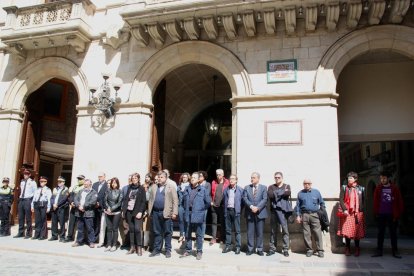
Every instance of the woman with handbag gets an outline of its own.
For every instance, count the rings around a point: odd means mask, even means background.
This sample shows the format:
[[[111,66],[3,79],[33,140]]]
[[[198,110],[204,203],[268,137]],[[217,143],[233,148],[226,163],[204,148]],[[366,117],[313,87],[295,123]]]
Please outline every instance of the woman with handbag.
[[[351,253],[350,244],[352,238],[355,243],[355,249],[354,256],[357,257],[360,255],[360,239],[365,237],[365,219],[363,209],[364,211],[365,192],[364,187],[357,184],[358,175],[354,172],[349,172],[347,175],[347,185],[342,185],[340,193],[340,207],[339,225],[337,235],[345,238],[346,242],[345,255],[350,257]]]

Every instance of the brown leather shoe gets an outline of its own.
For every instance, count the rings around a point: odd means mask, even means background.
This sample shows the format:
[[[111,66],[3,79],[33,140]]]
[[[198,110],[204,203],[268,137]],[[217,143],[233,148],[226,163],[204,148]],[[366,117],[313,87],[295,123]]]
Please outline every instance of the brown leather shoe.
[[[78,247],[81,245],[77,242],[76,241],[73,245],[72,243],[72,247]]]
[[[141,246],[137,246],[136,252],[138,256],[142,256],[142,247]]]
[[[346,247],[345,250],[345,255],[347,256],[351,256],[350,248],[348,247]]]
[[[126,253],[128,255],[136,253],[136,250],[134,246],[131,246],[130,250]]]
[[[357,257],[361,256],[360,255],[360,247],[356,247],[355,250],[354,256]]]

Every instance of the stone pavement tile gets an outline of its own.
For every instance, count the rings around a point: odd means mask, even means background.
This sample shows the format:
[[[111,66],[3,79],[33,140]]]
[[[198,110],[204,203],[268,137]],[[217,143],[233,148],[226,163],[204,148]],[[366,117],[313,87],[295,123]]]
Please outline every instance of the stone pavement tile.
[[[371,276],[371,273],[368,271],[364,271],[351,269],[346,269],[342,270],[342,269],[340,270],[333,270],[330,275],[341,276]]]
[[[414,271],[414,264],[410,263],[410,264],[405,263],[404,266],[405,266],[409,269],[413,269]]]
[[[357,263],[353,262],[346,262],[344,263],[335,263],[336,267],[340,268],[353,269],[358,269],[359,267]]]
[[[371,275],[374,276],[391,276],[389,275],[396,276],[409,276],[413,275],[413,272],[407,271],[394,271],[389,270],[385,271],[371,271]]]
[[[331,262],[314,262],[313,265],[314,267],[325,268],[335,268],[336,266],[336,264]]]
[[[382,267],[381,264],[377,263],[373,263],[359,262],[358,264],[360,268],[365,269],[383,269],[383,265]]]

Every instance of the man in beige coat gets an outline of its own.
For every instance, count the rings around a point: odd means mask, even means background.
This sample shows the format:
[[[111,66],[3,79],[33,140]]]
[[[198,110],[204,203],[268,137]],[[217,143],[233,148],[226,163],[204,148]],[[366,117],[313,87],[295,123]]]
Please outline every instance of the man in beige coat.
[[[178,213],[178,197],[176,188],[166,181],[168,177],[166,172],[162,171],[158,173],[159,180],[158,185],[151,185],[149,192],[150,192],[148,206],[148,212],[152,219],[152,225],[154,238],[153,243],[153,252],[148,256],[152,257],[159,256],[161,251],[163,240],[165,241],[166,258],[171,258],[171,248],[172,250],[171,242],[173,229],[172,228],[172,220],[176,220]]]

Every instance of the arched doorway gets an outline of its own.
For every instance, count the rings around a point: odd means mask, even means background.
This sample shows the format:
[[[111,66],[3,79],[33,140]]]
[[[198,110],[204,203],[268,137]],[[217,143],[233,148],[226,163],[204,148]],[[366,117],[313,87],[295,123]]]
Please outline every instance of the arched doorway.
[[[153,148],[152,168],[159,166],[169,169],[174,172],[181,173],[185,171],[209,170],[213,171],[218,168],[224,168],[228,175],[231,171],[231,137],[232,133],[231,122],[231,105],[229,101],[231,97],[231,91],[230,86],[225,77],[217,70],[204,64],[191,63],[177,68],[167,74],[159,84],[153,97],[154,111]],[[222,124],[218,134],[213,136],[207,136],[204,121],[209,114],[213,114],[221,120]],[[210,163],[214,161],[214,165]]]
[[[341,180],[345,179],[346,173],[350,171],[356,171],[359,175],[359,183],[367,188],[367,225],[375,227],[375,221],[372,210],[374,186],[379,182],[379,172],[384,169],[392,172],[394,181],[401,187],[405,204],[405,210],[400,229],[402,234],[414,235],[414,232],[410,226],[414,220],[413,204],[414,200],[414,191],[412,183],[414,183],[414,127],[412,120],[414,113],[412,106],[414,102],[414,81],[412,74],[414,67],[414,60],[395,51],[388,49],[376,49],[362,54],[352,59],[340,73],[337,86],[338,100],[338,130],[340,146],[340,164]]]

